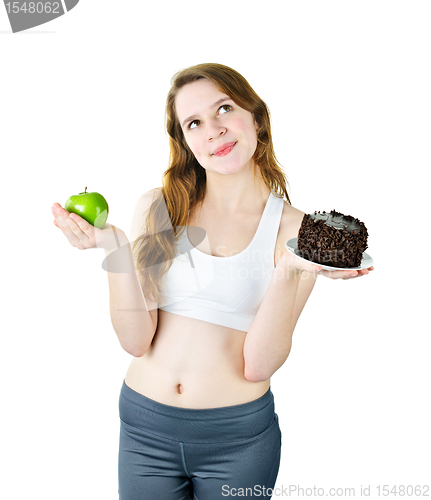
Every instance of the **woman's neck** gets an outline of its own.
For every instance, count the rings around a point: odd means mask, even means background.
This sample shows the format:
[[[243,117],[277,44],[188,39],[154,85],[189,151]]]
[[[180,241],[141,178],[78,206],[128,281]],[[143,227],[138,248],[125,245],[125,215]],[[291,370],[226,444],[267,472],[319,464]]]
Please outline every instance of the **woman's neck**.
[[[221,214],[237,213],[239,211],[249,211],[267,201],[270,190],[261,177],[256,179],[252,178],[247,182],[238,183],[226,182],[220,183],[207,181],[203,205],[208,205]]]

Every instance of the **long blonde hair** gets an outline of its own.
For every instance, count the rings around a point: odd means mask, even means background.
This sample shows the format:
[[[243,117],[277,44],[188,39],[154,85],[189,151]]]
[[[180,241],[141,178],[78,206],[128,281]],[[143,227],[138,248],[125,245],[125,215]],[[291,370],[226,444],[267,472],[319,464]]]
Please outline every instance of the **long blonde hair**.
[[[148,211],[146,222],[146,231],[135,240],[132,247],[143,290],[157,302],[160,302],[160,279],[169,269],[175,256],[175,241],[180,227],[186,226],[189,210],[204,199],[206,186],[206,173],[204,168],[199,164],[188,146],[176,113],[175,98],[182,87],[199,79],[206,78],[215,84],[219,90],[229,96],[237,105],[253,114],[258,127],[257,134],[257,145],[253,158],[267,187],[277,196],[284,197],[290,203],[286,187],[287,183],[286,177],[275,156],[272,140],[269,111],[265,103],[256,93],[245,78],[236,71],[224,65],[213,63],[204,63],[187,68],[176,73],[171,80],[171,88],[167,97],[165,115],[165,122],[168,135],[170,148],[169,165],[162,178],[161,196],[155,199]],[[254,176],[258,175],[255,167]]]

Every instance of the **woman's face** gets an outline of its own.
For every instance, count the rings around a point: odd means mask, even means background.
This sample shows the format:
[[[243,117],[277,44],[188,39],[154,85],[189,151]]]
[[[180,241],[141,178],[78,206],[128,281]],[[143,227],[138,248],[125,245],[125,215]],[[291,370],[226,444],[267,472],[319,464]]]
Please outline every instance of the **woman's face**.
[[[181,88],[177,94],[175,102],[177,117],[183,131],[185,139],[190,149],[201,166],[209,172],[225,175],[235,173],[244,168],[252,169],[253,165],[252,157],[257,147],[257,125],[252,114],[239,106],[228,96],[219,90],[214,83],[206,79],[200,79]],[[220,151],[221,147],[226,149]]]

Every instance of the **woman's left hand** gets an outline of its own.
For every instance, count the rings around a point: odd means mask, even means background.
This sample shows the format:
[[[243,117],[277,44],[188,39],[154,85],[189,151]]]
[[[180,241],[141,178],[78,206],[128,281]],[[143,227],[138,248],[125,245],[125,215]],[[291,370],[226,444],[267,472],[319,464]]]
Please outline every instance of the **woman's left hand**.
[[[347,280],[357,278],[369,274],[369,272],[374,270],[374,266],[370,266],[372,267],[359,270],[337,270],[331,271],[323,269],[317,274],[322,275],[332,279],[342,279]]]
[[[342,279],[347,280],[356,278],[367,275],[370,271],[375,270],[373,266],[365,269],[357,270],[337,270],[331,271],[324,269],[319,264],[306,261],[287,251],[285,251],[281,257],[277,266],[288,270],[288,273],[300,274],[304,271],[310,272],[310,273],[324,276],[333,279]]]

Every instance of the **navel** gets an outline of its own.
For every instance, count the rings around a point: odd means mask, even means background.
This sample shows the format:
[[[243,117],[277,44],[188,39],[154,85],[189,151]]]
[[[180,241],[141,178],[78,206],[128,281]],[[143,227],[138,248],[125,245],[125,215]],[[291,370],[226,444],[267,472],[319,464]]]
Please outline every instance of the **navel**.
[[[180,394],[182,394],[183,390],[183,388],[181,384],[178,384],[177,387],[177,392]]]

